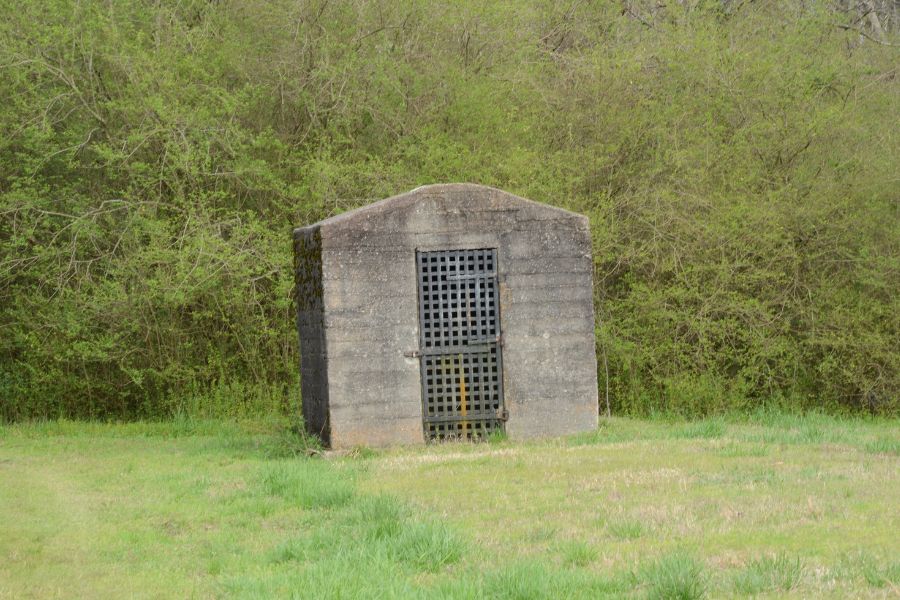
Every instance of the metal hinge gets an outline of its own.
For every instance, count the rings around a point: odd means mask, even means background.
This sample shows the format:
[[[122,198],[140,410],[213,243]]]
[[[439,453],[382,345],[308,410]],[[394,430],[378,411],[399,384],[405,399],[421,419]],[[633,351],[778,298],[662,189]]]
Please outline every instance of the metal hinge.
[[[421,357],[421,352],[418,350],[411,350],[409,351],[405,351],[403,354],[404,357],[409,358],[417,358]]]
[[[508,409],[505,408],[498,410],[496,419],[503,421],[507,421],[509,418],[509,414]]]

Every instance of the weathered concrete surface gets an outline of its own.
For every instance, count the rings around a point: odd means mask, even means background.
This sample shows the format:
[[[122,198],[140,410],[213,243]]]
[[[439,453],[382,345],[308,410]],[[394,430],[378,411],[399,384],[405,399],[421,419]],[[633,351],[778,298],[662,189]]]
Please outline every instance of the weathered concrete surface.
[[[505,428],[511,438],[559,435],[596,429],[598,416],[597,381],[593,315],[591,241],[586,217],[523,199],[493,188],[467,184],[448,184],[422,187],[295,231],[297,284],[303,406],[309,429],[323,436],[333,447],[420,443],[424,442],[419,360],[404,357],[404,352],[418,349],[419,336],[415,251],[496,248],[500,289],[500,325],[504,337],[503,360],[504,401],[510,415]]]

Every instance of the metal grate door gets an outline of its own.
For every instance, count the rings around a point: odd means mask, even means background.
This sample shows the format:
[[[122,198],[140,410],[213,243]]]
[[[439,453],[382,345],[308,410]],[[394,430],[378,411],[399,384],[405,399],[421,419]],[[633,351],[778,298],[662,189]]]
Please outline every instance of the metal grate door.
[[[496,249],[479,249],[427,252],[417,252],[420,335],[420,355],[425,437],[429,440],[481,438],[494,431],[502,431],[506,413],[503,405],[501,348],[496,255]]]

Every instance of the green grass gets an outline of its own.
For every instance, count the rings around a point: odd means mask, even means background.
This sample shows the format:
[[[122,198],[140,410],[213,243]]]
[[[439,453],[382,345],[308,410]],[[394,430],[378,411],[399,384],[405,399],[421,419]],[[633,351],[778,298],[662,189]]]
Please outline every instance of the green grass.
[[[703,565],[692,556],[679,553],[674,553],[660,558],[642,566],[636,576],[636,580],[647,586],[647,597],[659,600],[697,600],[706,596],[706,578]]]
[[[900,455],[900,440],[894,438],[880,437],[866,444],[866,451],[879,454],[887,454]]]
[[[596,433],[555,440],[522,443],[497,438],[490,443],[325,453],[281,423],[194,421],[122,424],[51,422],[0,427],[0,598],[232,597],[237,598],[513,598],[888,597],[900,587],[897,498],[900,494],[900,429],[896,420],[844,420],[828,416],[761,413],[749,418],[723,417],[695,422],[617,419],[604,421]]]
[[[341,506],[349,502],[354,493],[353,483],[345,476],[334,476],[329,466],[320,461],[280,461],[267,469],[262,475],[259,484],[266,494],[279,497],[304,508],[331,508]]]
[[[746,568],[735,575],[734,582],[735,590],[746,595],[757,595],[764,592],[779,591],[789,591],[797,587],[800,582],[803,572],[803,562],[797,557],[790,557],[783,554],[764,557],[751,561]]]
[[[598,559],[598,550],[591,545],[585,542],[577,540],[562,542],[558,548],[564,564],[575,567],[586,567]]]
[[[638,538],[645,533],[646,527],[640,521],[633,519],[619,517],[614,519],[609,520],[606,525],[609,535],[618,540],[633,540]]]

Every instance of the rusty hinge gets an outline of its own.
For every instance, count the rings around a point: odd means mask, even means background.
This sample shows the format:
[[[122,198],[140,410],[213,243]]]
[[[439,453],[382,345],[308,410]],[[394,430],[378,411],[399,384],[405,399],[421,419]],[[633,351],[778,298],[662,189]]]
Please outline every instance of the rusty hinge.
[[[497,335],[496,340],[499,347],[504,347],[504,338],[502,334],[502,333]]]
[[[405,351],[403,354],[404,357],[409,358],[417,358],[421,357],[421,352],[418,350],[411,350],[409,351]]]
[[[506,408],[502,408],[497,411],[497,419],[503,421],[507,421],[509,418],[509,413],[507,409]]]

